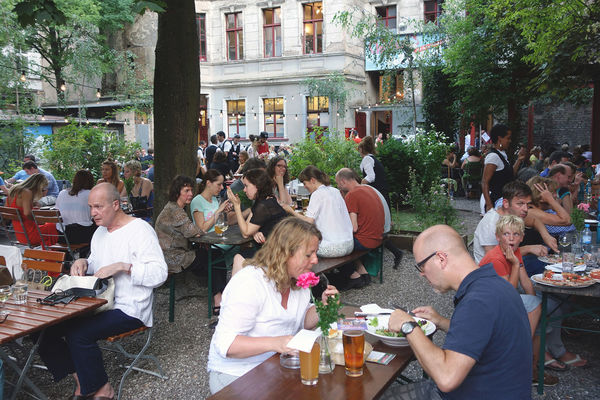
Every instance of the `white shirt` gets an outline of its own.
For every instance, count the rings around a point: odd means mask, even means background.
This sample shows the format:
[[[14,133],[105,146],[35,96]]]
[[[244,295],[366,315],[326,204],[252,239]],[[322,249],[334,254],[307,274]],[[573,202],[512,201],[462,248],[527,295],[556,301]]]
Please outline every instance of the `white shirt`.
[[[321,246],[327,246],[332,244],[345,242],[353,240],[353,230],[346,204],[338,189],[325,185],[321,185],[311,194],[310,201],[307,209],[305,215],[315,220],[315,224],[321,233],[322,237]]]
[[[223,152],[227,152],[231,151],[232,147],[232,145],[231,141],[227,140],[222,141],[224,142],[219,142],[218,148],[219,147]]]
[[[484,165],[491,164],[497,165],[496,166],[496,171],[500,171],[504,169],[504,164],[498,155],[498,154],[491,152],[489,152],[486,156],[484,161]],[[509,159],[508,158],[505,151],[499,150],[498,150],[504,157],[507,161]]]
[[[496,225],[501,215],[493,208],[487,212],[479,223],[474,233],[473,252],[474,258],[477,264],[479,263],[486,253],[483,246],[494,246],[498,244],[495,233],[496,233]]]
[[[137,318],[143,322],[145,326],[152,327],[152,308],[153,288],[157,287],[166,281],[168,271],[166,263],[155,232],[147,222],[136,218],[117,230],[110,232],[104,227],[99,227],[95,232],[91,241],[91,253],[88,259],[88,267],[87,274],[91,275],[101,268],[116,262],[132,263],[130,274],[122,272],[114,276],[115,284],[115,297],[114,308],[119,309],[129,316]]]
[[[366,175],[364,178],[367,182],[372,183],[375,179],[376,178],[374,170],[374,161],[373,156],[372,158],[370,154],[362,158],[362,160],[360,166],[360,170]]]
[[[377,189],[372,186],[368,185],[362,185],[368,187],[374,190],[378,195],[379,196],[383,206],[384,212],[384,227],[383,234],[388,233],[391,229],[391,215],[389,207],[387,203],[387,202],[383,196]]]
[[[63,189],[57,197],[55,207],[60,211],[63,221],[63,225],[66,226],[74,223],[84,226],[91,226],[92,224],[90,209],[88,201],[90,190],[86,189],[80,190],[77,195],[73,196],[69,194],[69,189]],[[60,230],[60,225],[57,223],[57,229]]]
[[[223,292],[219,320],[211,341],[209,352],[207,369],[235,376],[241,376],[273,355],[275,352],[268,352],[242,359],[227,357],[227,353],[235,338],[239,335],[250,337],[270,337],[288,335],[295,335],[304,325],[305,315],[310,306],[310,289],[290,290],[286,310],[281,306],[281,295],[276,289],[275,283],[267,279],[262,268],[257,268],[253,266],[246,266],[231,278]]]

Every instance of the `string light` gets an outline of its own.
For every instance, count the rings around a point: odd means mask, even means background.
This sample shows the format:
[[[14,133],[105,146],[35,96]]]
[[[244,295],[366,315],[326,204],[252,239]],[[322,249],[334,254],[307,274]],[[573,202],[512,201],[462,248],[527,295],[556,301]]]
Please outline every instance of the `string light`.
[[[258,114],[254,113],[254,117],[253,117],[255,121],[257,119],[257,115]]]
[[[20,80],[22,82],[26,82],[27,79],[26,76],[24,69],[21,73]]]
[[[223,115],[223,111],[221,109],[219,115],[222,119]]]
[[[45,121],[45,116],[42,116],[41,119],[43,121]]]
[[[339,112],[336,112],[336,116],[339,117],[340,116]]]
[[[65,117],[64,120],[65,123],[69,123],[69,121],[67,117]]]
[[[60,87],[60,90],[63,92],[67,91],[66,90],[66,85],[64,81],[63,81]]]
[[[295,114],[295,120],[298,120],[298,114]]]
[[[101,97],[101,93],[100,88],[97,88],[96,96],[99,100]]]
[[[107,127],[109,125],[109,121],[107,119],[106,123]]]
[[[90,123],[89,120],[86,119],[86,124],[89,124]]]

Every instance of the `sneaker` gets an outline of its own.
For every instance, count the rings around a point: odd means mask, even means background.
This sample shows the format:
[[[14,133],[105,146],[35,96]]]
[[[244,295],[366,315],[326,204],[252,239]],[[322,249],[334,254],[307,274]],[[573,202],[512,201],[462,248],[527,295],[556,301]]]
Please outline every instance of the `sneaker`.
[[[557,377],[544,373],[544,380],[543,385],[549,387],[551,387],[557,385],[559,381],[558,377]],[[535,373],[532,382],[533,387],[538,385],[538,375],[539,374]]]
[[[362,274],[360,277],[356,278],[352,278],[348,279],[348,283],[345,288],[345,290],[348,290],[356,288],[357,289],[361,288],[365,286],[365,282],[362,276]]]

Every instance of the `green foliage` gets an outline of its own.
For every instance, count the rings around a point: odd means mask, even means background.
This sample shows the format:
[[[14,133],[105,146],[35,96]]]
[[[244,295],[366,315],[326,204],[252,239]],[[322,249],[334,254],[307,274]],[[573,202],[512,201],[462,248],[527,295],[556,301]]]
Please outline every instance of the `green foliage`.
[[[458,127],[458,122],[457,117],[459,113],[455,106],[457,99],[455,91],[451,84],[450,77],[444,73],[441,66],[430,66],[422,69],[423,95],[423,111],[425,118],[426,126],[433,126],[438,130],[444,133],[448,142],[451,142]]]
[[[9,120],[0,120],[0,170],[6,173],[5,178],[9,178],[21,168],[23,156],[29,152],[34,140],[33,134],[29,133],[26,128],[32,125],[19,116],[16,116]]]
[[[579,209],[576,207],[574,207],[571,212],[571,216],[570,214],[572,224],[573,224],[578,232],[580,232],[584,229],[585,225],[585,215],[584,211]]]
[[[436,182],[440,175],[441,164],[446,154],[448,147],[445,143],[444,135],[433,130],[426,132],[419,130],[418,134],[413,138],[404,142],[397,140],[388,140],[377,147],[377,157],[385,167],[390,193],[395,193],[397,198],[402,198],[407,194],[409,169],[412,168],[423,190],[428,189],[431,182]]]
[[[47,148],[44,152],[44,156],[52,167],[52,172],[57,179],[64,179],[71,180],[78,169],[89,169],[96,178],[100,177],[101,163],[109,157],[119,163],[133,159],[135,151],[140,147],[138,143],[127,142],[116,133],[107,131],[100,127],[85,125],[80,126],[72,123],[59,129],[52,135],[46,138]]]
[[[315,139],[311,139],[311,135],[307,134],[304,140],[296,144],[290,158],[288,165],[289,175],[297,177],[304,168],[310,165],[314,165],[325,173],[330,177],[332,184],[335,184],[335,175],[338,170],[345,167],[358,171],[359,169],[361,158],[356,148],[356,144],[352,141],[346,140],[343,136],[329,132],[328,130],[316,126],[313,132]]]
[[[337,322],[339,318],[345,317],[340,312],[342,305],[340,301],[339,294],[334,295],[329,297],[326,306],[321,300],[313,298],[313,299],[319,318],[317,325],[321,330],[324,335],[328,335],[330,326],[333,322]],[[312,292],[311,295],[312,298]]]
[[[345,78],[340,72],[333,72],[325,79],[306,78],[302,83],[303,85],[307,86],[310,96],[323,96],[328,97],[330,101],[336,103],[338,112],[342,117],[345,113],[345,108],[348,95],[348,91],[345,86]]]
[[[135,184],[134,180],[132,176],[130,176],[130,177],[123,180],[125,189],[128,196],[131,196],[131,193]]]
[[[446,192],[444,185],[440,182],[439,178],[429,181],[425,184],[419,180],[414,170],[411,169],[409,173],[409,185],[408,194],[406,198],[416,213],[416,218],[421,228],[424,229],[437,224],[444,224],[456,227],[458,221],[456,211],[451,204],[449,197]]]

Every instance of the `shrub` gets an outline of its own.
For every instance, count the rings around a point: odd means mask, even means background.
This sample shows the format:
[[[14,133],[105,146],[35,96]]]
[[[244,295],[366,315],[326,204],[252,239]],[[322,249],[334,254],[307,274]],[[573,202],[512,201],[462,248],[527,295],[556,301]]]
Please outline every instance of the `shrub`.
[[[325,173],[330,177],[332,184],[335,184],[335,175],[338,170],[345,167],[350,168],[358,172],[361,160],[361,158],[353,141],[347,140],[342,136],[317,127],[313,131],[312,135],[307,134],[303,141],[296,144],[289,159],[288,168],[290,176],[297,177],[304,168],[310,165],[314,165]]]
[[[386,171],[390,194],[396,193],[393,197],[401,199],[407,195],[409,182],[409,170],[413,168],[416,179],[416,184],[420,187],[422,192],[428,191],[433,184],[438,182],[440,176],[441,164],[445,157],[448,147],[444,140],[444,135],[433,130],[429,132],[419,131],[415,137],[404,141],[390,139],[377,146],[377,157],[382,163]]]
[[[416,213],[416,219],[422,229],[438,224],[444,224],[452,226],[457,230],[457,215],[456,211],[452,206],[445,189],[445,185],[437,177],[424,191],[422,187],[423,183],[419,181],[414,170],[409,170],[409,184],[408,193],[406,197],[407,202],[410,204]]]
[[[62,179],[71,180],[78,169],[89,169],[97,180],[101,175],[101,165],[104,160],[110,157],[117,162],[121,163],[134,157],[135,150],[140,148],[138,143],[127,142],[117,134],[95,126],[81,126],[73,123],[61,128],[45,139],[47,147],[43,154],[52,168],[52,172],[56,179]]]

